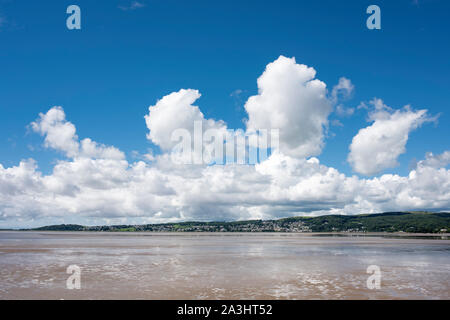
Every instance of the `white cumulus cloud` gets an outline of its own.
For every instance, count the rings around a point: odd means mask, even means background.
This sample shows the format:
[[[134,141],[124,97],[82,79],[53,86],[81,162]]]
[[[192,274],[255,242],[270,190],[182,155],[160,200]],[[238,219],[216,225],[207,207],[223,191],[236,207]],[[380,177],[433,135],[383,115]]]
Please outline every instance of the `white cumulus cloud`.
[[[376,99],[371,103],[376,107],[374,111],[370,113],[369,120],[373,122],[370,126],[362,129],[354,137],[350,146],[350,152],[348,156],[348,161],[351,165],[354,171],[366,175],[372,175],[380,172],[388,168],[392,168],[398,165],[398,157],[406,151],[406,146],[410,132],[417,128],[430,119],[427,114],[427,110],[420,110],[414,111],[407,106],[400,110],[394,110],[384,105],[381,99]]]
[[[124,159],[125,155],[121,151],[114,147],[109,147],[98,143],[88,138],[84,139],[80,142],[77,135],[75,126],[70,122],[66,120],[66,116],[64,110],[59,106],[51,108],[46,114],[41,113],[36,121],[31,123],[31,128],[42,135],[45,136],[44,145],[49,148],[64,152],[68,158],[81,157],[95,158],[118,159]]]
[[[198,90],[188,89],[183,89],[165,96],[154,105],[149,107],[149,114],[145,116],[146,125],[150,131],[146,137],[165,151],[172,149],[177,143],[172,137],[172,133],[178,129],[186,129],[193,137],[194,133],[194,125],[196,121],[201,122],[203,130],[213,129],[222,130],[227,128],[223,121],[216,121],[212,119],[205,119],[203,114],[198,107],[192,104],[202,96]]]
[[[428,167],[439,168],[443,168],[449,165],[450,163],[450,151],[446,151],[441,154],[436,155],[429,151],[426,155],[426,159],[419,161],[418,166],[421,167],[427,166]]]
[[[245,109],[248,114],[247,130],[251,132],[262,129],[279,129],[280,150],[285,154],[296,157],[308,157],[320,154],[324,143],[324,131],[328,123],[328,117],[332,110],[331,104],[327,97],[327,91],[325,83],[315,78],[316,72],[313,68],[295,62],[295,58],[287,58],[281,55],[277,60],[267,65],[265,71],[258,79],[258,95],[251,96],[245,105]]]

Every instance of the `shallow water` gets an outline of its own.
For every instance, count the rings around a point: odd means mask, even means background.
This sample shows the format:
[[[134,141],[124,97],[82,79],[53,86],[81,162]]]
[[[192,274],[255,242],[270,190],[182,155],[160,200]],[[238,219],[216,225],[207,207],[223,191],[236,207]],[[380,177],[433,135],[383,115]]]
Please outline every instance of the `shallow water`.
[[[372,236],[330,236],[305,234],[243,233],[95,233],[57,232],[0,232],[0,299],[450,299],[450,240],[436,239]],[[81,290],[70,290],[66,288],[66,281],[69,276],[66,272],[68,265],[78,265],[81,270]],[[381,289],[368,289],[366,282],[370,275],[366,271],[369,265],[377,265],[381,271]]]

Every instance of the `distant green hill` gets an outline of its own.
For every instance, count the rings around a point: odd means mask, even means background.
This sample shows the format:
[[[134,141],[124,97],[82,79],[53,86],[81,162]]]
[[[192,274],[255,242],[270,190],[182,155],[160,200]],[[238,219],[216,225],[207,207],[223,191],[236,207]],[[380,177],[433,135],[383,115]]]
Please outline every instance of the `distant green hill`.
[[[61,224],[63,225],[58,225],[46,226],[34,229],[32,230],[36,230],[55,231],[88,231],[89,227],[86,227],[81,225],[67,224],[69,225]]]
[[[78,225],[54,225],[28,230],[47,231],[92,231],[115,232],[234,232],[397,232],[420,233],[435,233],[450,232],[450,213],[444,212],[440,213],[420,212],[388,212],[376,214],[346,215],[331,215],[315,217],[294,217],[275,220],[258,220],[227,222],[189,222],[158,224],[136,225],[96,226],[89,227]]]

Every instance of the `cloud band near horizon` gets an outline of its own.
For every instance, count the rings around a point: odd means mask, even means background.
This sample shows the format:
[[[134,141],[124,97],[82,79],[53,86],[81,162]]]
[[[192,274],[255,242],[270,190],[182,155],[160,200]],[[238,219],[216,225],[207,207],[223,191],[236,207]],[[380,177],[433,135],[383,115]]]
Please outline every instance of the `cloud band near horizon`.
[[[435,119],[424,109],[415,111],[408,106],[395,110],[387,106],[379,99],[374,99],[369,106],[369,125],[359,130],[349,147],[348,161],[357,175],[348,176],[333,168],[320,163],[318,157],[326,146],[326,136],[330,114],[339,109],[339,97],[350,96],[354,88],[349,79],[341,78],[339,84],[329,91],[325,83],[315,78],[317,73],[313,68],[297,63],[294,58],[281,57],[269,64],[258,80],[258,94],[250,97],[245,104],[247,114],[246,133],[261,129],[280,129],[279,148],[273,151],[269,158],[254,165],[179,165],[170,161],[170,151],[174,144],[170,139],[172,130],[182,128],[193,134],[193,123],[200,120],[207,129],[222,131],[229,129],[223,120],[207,119],[195,103],[201,92],[191,89],[183,89],[165,96],[149,107],[145,120],[149,132],[147,138],[162,150],[160,155],[147,154],[145,160],[130,162],[122,151],[113,146],[106,146],[89,138],[79,139],[75,125],[67,120],[62,107],[53,107],[29,125],[33,131],[43,136],[44,146],[61,152],[65,157],[54,165],[52,174],[46,175],[39,171],[35,159],[22,160],[18,165],[6,168],[0,163],[0,227],[40,225],[48,221],[92,224],[107,223],[152,223],[194,220],[230,220],[279,218],[298,215],[351,214],[406,210],[448,210],[450,206],[450,171],[446,168],[450,162],[450,150],[436,156],[430,152],[405,176],[387,174],[371,177],[397,165],[397,158],[405,152],[410,132]]]

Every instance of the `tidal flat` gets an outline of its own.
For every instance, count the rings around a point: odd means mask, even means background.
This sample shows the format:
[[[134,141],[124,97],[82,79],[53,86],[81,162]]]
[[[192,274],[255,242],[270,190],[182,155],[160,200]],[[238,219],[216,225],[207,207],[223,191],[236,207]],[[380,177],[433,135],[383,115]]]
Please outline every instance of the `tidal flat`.
[[[450,240],[445,236],[399,236],[382,234],[364,235],[338,234],[268,233],[161,233],[25,232],[5,231],[0,233],[0,299],[450,299]],[[378,266],[380,271],[380,288],[369,289],[366,282],[372,274],[367,272],[368,266]],[[79,279],[80,289],[67,289],[67,281],[73,274],[66,273],[69,266],[76,266],[80,269]]]

